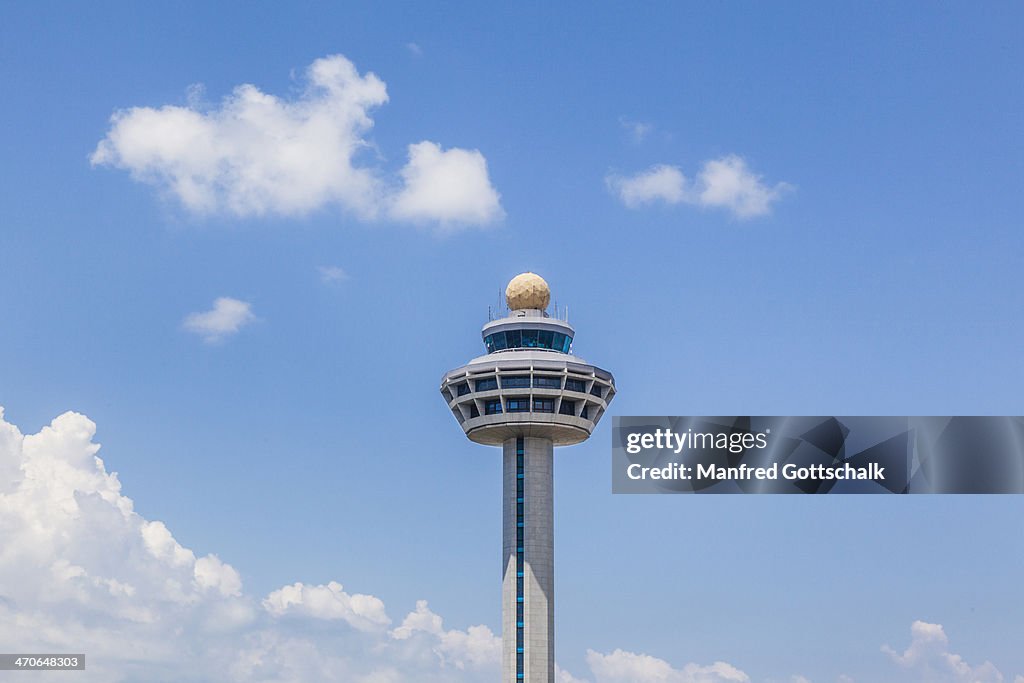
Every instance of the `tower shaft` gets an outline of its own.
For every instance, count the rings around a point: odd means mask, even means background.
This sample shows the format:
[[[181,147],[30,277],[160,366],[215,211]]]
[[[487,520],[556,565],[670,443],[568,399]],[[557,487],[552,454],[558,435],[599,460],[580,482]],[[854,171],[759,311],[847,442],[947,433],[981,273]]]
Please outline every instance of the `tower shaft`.
[[[554,683],[553,452],[553,441],[547,438],[515,437],[503,442],[503,635],[502,683]]]

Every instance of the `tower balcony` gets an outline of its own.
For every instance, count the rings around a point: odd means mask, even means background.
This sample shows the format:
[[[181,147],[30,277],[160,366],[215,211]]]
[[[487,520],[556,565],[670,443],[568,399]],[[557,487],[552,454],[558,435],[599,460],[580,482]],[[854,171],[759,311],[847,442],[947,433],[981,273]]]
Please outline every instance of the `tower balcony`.
[[[500,445],[510,438],[523,437],[549,438],[556,446],[573,445],[587,439],[605,412],[616,391],[612,374],[568,354],[545,351],[509,351],[480,357],[467,365],[449,372],[442,378],[440,390],[454,416],[470,440],[487,445]]]

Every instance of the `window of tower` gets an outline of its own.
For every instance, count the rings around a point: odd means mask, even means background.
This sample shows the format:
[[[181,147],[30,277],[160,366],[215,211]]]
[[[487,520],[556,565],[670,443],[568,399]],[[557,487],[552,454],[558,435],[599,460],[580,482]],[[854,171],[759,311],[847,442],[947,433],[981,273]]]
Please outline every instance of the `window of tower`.
[[[554,413],[554,400],[547,398],[536,398],[533,402],[533,410],[536,412],[541,412]]]
[[[508,330],[487,335],[484,340],[488,354],[508,349],[525,348],[534,348],[552,350],[568,354],[572,341],[571,336],[549,330]]]
[[[535,376],[533,380],[533,386],[536,388],[544,388],[561,389],[561,377],[555,377]]]
[[[529,398],[525,397],[521,398],[511,398],[507,399],[507,412],[511,413],[520,412],[530,412],[530,403]]]
[[[490,378],[476,380],[475,387],[477,392],[495,390],[498,388],[497,379],[493,377],[488,377]]]
[[[570,401],[563,399],[560,405],[559,410],[559,414],[566,415],[575,415],[575,408],[576,404],[574,401]]]
[[[470,393],[470,388],[468,383],[464,382],[457,385],[457,395],[462,396]]]
[[[503,376],[501,379],[502,388],[508,389],[509,388],[530,388],[530,378],[529,374],[524,376]]]
[[[502,413],[502,405],[500,400],[490,400],[485,403],[485,415],[491,415],[498,414]]]
[[[586,391],[586,385],[585,381],[571,378],[567,378],[565,382],[565,390],[583,393]]]

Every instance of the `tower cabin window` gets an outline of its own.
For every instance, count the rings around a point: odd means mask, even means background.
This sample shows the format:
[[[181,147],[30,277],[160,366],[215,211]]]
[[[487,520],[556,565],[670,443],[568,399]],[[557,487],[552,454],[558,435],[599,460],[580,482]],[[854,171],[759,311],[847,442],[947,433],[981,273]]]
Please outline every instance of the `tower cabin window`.
[[[565,390],[583,393],[586,391],[586,385],[585,381],[571,378],[567,378],[565,382]]]
[[[511,413],[516,412],[530,412],[530,403],[529,398],[524,397],[522,398],[511,398],[507,399],[507,412]]]
[[[496,378],[491,377],[489,378],[476,380],[475,387],[477,392],[496,390],[498,387]]]

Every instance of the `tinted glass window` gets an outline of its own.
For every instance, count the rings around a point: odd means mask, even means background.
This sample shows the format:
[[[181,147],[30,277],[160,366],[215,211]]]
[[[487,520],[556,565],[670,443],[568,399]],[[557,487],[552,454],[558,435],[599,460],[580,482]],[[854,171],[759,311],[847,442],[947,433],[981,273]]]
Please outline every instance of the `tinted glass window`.
[[[505,333],[508,348],[518,348],[522,346],[521,331],[519,330],[510,330]]]
[[[553,341],[553,333],[549,330],[540,330],[538,333],[538,345],[540,348],[551,349]]]
[[[481,379],[476,381],[475,386],[477,392],[495,390],[498,388],[496,378],[488,378],[486,379]]]
[[[538,346],[538,330],[522,330],[522,347],[535,348]]]
[[[585,382],[582,380],[567,378],[565,382],[565,389],[571,391],[581,392],[585,392]],[[479,391],[479,385],[478,388]]]
[[[507,400],[507,411],[511,413],[514,412],[529,412],[529,398],[515,399],[511,398]]]
[[[493,335],[493,346],[495,351],[507,349],[506,340],[506,335],[504,332],[500,332]]]
[[[551,348],[558,351],[562,351],[564,345],[565,339],[565,335],[558,332],[554,332],[553,335]]]
[[[534,379],[534,387],[541,388],[548,388],[561,389],[561,378],[555,377],[548,377],[536,376]]]
[[[502,408],[500,400],[494,400],[490,401],[487,401],[485,405],[485,414],[490,415],[502,413]]]
[[[460,396],[470,393],[470,389],[468,383],[460,383],[457,387],[457,394]]]
[[[563,353],[568,353],[572,342],[572,337],[566,335],[563,343],[562,350]]]
[[[600,384],[595,383],[592,388],[590,393],[595,396],[600,397],[602,396],[602,388]]]
[[[559,413],[563,415],[575,415],[575,402],[571,401],[562,400],[559,410]]]
[[[529,388],[530,384],[530,376],[505,376],[501,378],[501,383],[503,388]]]
[[[551,399],[535,399],[533,403],[533,409],[537,412],[546,412],[550,413],[554,412],[554,401]]]

